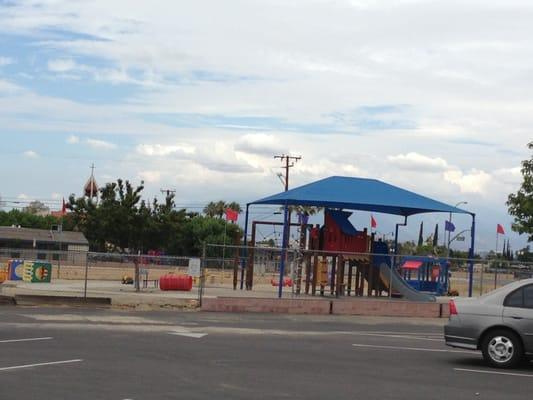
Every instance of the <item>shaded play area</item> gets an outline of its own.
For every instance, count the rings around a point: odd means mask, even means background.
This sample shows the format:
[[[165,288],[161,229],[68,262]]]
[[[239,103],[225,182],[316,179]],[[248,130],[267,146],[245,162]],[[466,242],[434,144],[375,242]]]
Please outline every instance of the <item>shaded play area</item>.
[[[275,223],[283,227],[278,286],[278,294],[281,298],[286,279],[287,253],[295,249],[288,249],[289,225],[300,225],[300,239],[297,259],[292,261],[296,263],[295,290],[297,294],[348,296],[386,296],[418,301],[435,301],[435,296],[447,294],[449,261],[435,257],[398,257],[398,241],[399,227],[407,225],[409,216],[426,213],[468,214],[472,217],[471,238],[469,253],[469,295],[472,295],[472,280],[475,231],[475,214],[470,212],[374,179],[333,176],[246,204],[245,237],[248,237],[250,208],[256,205],[276,205],[284,208],[283,223]],[[349,220],[353,211],[367,211],[400,216],[404,219],[396,224],[393,249],[389,248],[388,244],[378,239],[366,229],[357,230]],[[253,290],[255,233],[256,226],[261,221],[252,221],[252,239],[245,252],[240,281],[241,289]],[[289,206],[309,206],[323,209],[324,221],[322,225],[310,226],[304,218],[299,224],[289,223]]]

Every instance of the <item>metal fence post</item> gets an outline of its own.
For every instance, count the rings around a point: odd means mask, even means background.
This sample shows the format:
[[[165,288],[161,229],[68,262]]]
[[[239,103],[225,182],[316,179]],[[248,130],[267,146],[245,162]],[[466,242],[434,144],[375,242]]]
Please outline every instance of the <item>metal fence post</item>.
[[[87,254],[86,257],[85,269],[84,286],[84,298],[86,301],[87,297],[87,290],[88,276],[89,258],[89,254]]]
[[[390,257],[390,269],[389,274],[390,272],[389,281],[389,299],[393,299],[392,298],[393,283],[392,285],[393,278],[393,272],[392,268],[394,268],[395,262],[394,255],[393,255],[391,256]]]
[[[481,268],[480,275],[480,296],[484,295],[483,294],[483,289],[484,271],[484,263],[481,263],[480,268]]]
[[[201,309],[202,305],[203,291],[204,288],[205,276],[206,252],[206,243],[204,242],[202,246],[202,256],[200,262],[200,274],[199,281],[198,296],[198,300],[199,306]]]

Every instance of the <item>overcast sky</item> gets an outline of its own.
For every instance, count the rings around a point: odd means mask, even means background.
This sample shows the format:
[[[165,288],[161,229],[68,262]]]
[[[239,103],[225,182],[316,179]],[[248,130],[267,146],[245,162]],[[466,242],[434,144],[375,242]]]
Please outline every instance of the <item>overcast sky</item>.
[[[94,161],[97,181],[101,184],[119,177],[146,182],[146,197],[158,196],[161,188],[177,189],[177,204],[195,207],[220,199],[244,203],[283,190],[276,175],[280,170],[274,154],[289,153],[304,157],[291,171],[291,187],[334,174],[380,179],[451,204],[467,200],[466,208],[479,215],[478,249],[494,249],[497,222],[503,224],[516,249],[525,245],[527,240],[511,233],[505,202],[508,194],[518,189],[521,180],[520,161],[530,156],[525,145],[532,140],[533,110],[533,2],[513,0],[497,1],[336,0],[148,1],[0,0],[0,131],[3,139],[0,151],[0,195],[5,199],[59,199],[73,192],[80,194]],[[391,231],[399,218],[376,214],[381,232]],[[423,216],[429,234],[437,221],[442,228],[444,215]],[[414,217],[403,237],[416,238],[420,218]],[[368,213],[355,213],[353,220],[358,228],[368,225]],[[469,217],[456,217],[458,229],[469,229]]]

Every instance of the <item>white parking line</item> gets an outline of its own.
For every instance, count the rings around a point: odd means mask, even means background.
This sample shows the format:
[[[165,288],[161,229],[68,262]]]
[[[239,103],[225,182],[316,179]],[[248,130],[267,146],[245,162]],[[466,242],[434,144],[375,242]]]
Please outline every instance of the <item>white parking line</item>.
[[[41,337],[37,338],[30,338],[16,339],[12,339],[0,340],[0,343],[6,343],[25,342],[34,341],[51,340],[54,338],[52,337]]]
[[[508,372],[502,372],[486,370],[467,369],[459,368],[454,368],[455,371],[476,373],[489,374],[504,375],[513,376],[524,377],[533,378],[533,375],[529,374],[514,373]]]
[[[473,354],[473,351],[450,350],[444,349],[436,349],[420,348],[412,347],[390,346],[375,345],[363,344],[352,344],[353,347],[368,348],[380,349],[385,350],[393,350],[416,351],[434,352],[449,353],[458,353]]]
[[[14,370],[17,369],[29,368],[42,366],[55,365],[73,363],[81,362],[84,360],[80,359],[74,359],[72,360],[58,361],[41,363],[22,365],[6,367],[0,368],[0,371]]]
[[[412,340],[422,340],[431,341],[444,342],[444,339],[425,337],[409,335],[393,334],[368,333],[366,332],[353,332],[354,335],[363,336],[375,336],[377,337],[396,338]]]

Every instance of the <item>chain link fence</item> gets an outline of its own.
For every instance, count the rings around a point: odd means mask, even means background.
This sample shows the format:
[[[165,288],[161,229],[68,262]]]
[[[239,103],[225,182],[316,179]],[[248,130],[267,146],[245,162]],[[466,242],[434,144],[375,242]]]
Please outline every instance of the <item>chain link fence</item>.
[[[379,284],[379,273],[365,265],[385,263],[392,266],[403,277],[422,290],[428,289],[416,280],[446,284],[446,294],[468,296],[470,282],[469,259],[405,256],[396,256],[388,254],[354,253],[329,253],[317,251],[263,247],[224,246],[208,244],[204,246],[199,269],[194,275],[192,293],[197,293],[200,301],[203,294],[219,296],[239,295],[240,290],[253,291],[253,295],[265,297],[277,297],[280,285],[285,296],[295,296],[315,293],[315,295],[379,295],[392,296],[395,292],[392,270],[389,282],[393,282],[392,291]],[[51,274],[52,281],[66,290],[77,291],[84,296],[89,291],[104,293],[108,291],[160,293],[159,281],[162,276],[168,274],[188,274],[190,261],[197,257],[183,257],[86,252],[80,251],[54,251],[34,249],[10,249],[0,248],[0,268],[5,268],[9,260],[17,259],[48,262],[52,265]],[[478,296],[513,281],[533,277],[533,263],[492,259],[474,259],[473,263],[472,282],[472,296]],[[421,279],[417,269],[409,270],[402,268],[406,261],[419,261],[423,264],[446,266],[446,276],[440,273],[435,275],[435,269],[427,267]],[[279,280],[283,255],[285,259],[283,278]]]

